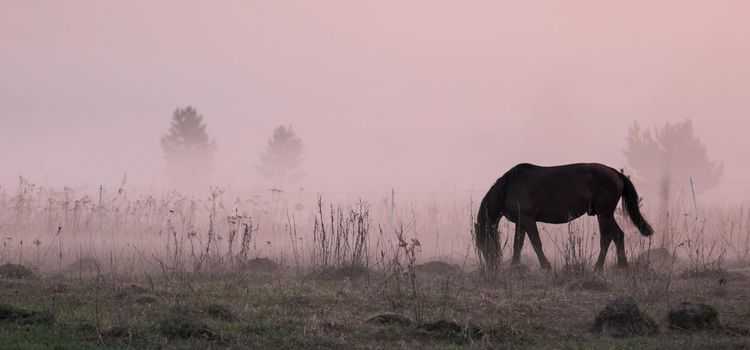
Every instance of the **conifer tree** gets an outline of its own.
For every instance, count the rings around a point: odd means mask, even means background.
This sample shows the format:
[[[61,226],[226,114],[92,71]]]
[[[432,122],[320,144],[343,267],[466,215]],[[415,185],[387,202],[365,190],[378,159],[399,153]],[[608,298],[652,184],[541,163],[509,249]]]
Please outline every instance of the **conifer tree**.
[[[198,113],[195,108],[189,106],[185,108],[177,108],[173,114],[169,131],[161,140],[161,144],[164,154],[169,178],[176,187],[181,188],[192,186],[206,186],[210,180],[210,175],[213,169],[212,161],[216,147],[215,142],[210,139],[206,131],[206,125],[203,121],[203,116]]]
[[[709,159],[705,146],[698,137],[694,134],[693,125],[690,120],[677,123],[668,123],[660,128],[654,128],[653,132],[647,129],[643,130],[636,122],[629,130],[626,149],[624,151],[627,161],[641,180],[651,183],[687,184],[690,178],[697,182],[696,192],[703,192],[715,187],[723,174],[723,164],[718,161]]]
[[[275,186],[284,187],[282,186],[297,184],[305,175],[301,167],[304,160],[303,155],[304,151],[302,141],[299,137],[293,130],[291,126],[279,126],[274,131],[272,136],[267,142],[265,151],[260,158],[260,164],[257,168],[258,172],[267,180]]]

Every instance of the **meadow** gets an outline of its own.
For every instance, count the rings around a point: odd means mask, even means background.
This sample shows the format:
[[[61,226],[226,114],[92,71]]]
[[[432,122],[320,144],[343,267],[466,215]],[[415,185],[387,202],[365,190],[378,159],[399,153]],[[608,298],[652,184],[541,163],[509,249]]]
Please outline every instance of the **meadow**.
[[[309,193],[305,192],[209,190],[192,192],[156,191],[126,187],[88,191],[46,189],[21,179],[16,189],[0,188],[0,348],[27,349],[133,348],[374,349],[530,348],[534,349],[723,348],[750,348],[750,268],[750,218],[744,206],[712,205],[694,209],[688,201],[677,201],[662,208],[647,207],[645,214],[657,231],[650,239],[640,236],[625,218],[617,217],[624,231],[630,268],[617,270],[611,250],[603,274],[591,269],[599,248],[596,220],[587,216],[565,225],[541,225],[544,248],[555,268],[542,272],[527,243],[522,266],[509,266],[512,224],[500,221],[503,261],[495,274],[486,272],[473,247],[473,217],[482,192]],[[658,331],[643,335],[619,336],[591,331],[598,313],[612,300],[626,296],[658,324]],[[683,301],[708,304],[717,310],[721,325],[693,331],[670,326],[668,312]]]

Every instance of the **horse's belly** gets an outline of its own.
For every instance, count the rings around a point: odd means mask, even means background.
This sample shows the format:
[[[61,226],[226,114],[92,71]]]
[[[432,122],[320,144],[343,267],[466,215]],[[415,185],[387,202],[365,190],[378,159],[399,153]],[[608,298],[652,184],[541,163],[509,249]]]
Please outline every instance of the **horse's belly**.
[[[583,210],[578,210],[570,212],[564,215],[540,212],[536,217],[536,221],[553,224],[561,224],[569,222],[581,216],[588,211],[585,209],[581,209]]]

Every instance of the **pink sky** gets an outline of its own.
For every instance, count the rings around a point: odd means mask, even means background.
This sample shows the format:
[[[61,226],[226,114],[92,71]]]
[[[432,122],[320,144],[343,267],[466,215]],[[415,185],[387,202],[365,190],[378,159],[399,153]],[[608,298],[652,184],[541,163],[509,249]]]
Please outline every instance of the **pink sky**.
[[[203,114],[218,147],[215,181],[227,187],[254,188],[257,178],[253,168],[274,126],[291,124],[305,141],[309,190],[413,189],[483,189],[518,161],[545,164],[598,161],[617,167],[626,165],[622,152],[628,127],[635,121],[646,127],[691,118],[711,157],[724,160],[726,183],[713,194],[738,199],[750,198],[750,168],[747,164],[750,99],[750,1],[578,2],[519,2],[375,1],[366,3],[347,1],[172,1],[9,1],[0,2],[0,185],[13,187],[19,174],[50,186],[116,185],[125,172],[132,186],[164,186],[165,173],[159,143],[175,107],[193,105]]]

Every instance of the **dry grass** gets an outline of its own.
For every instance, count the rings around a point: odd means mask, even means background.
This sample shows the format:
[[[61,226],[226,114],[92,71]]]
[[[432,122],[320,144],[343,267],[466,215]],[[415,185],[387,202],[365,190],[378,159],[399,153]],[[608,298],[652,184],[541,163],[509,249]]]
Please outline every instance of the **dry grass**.
[[[57,344],[64,348],[106,347],[131,348],[463,348],[693,348],[738,346],[749,341],[744,332],[684,334],[665,327],[668,309],[684,300],[709,304],[718,310],[721,322],[739,330],[750,328],[750,281],[746,275],[750,242],[747,218],[737,208],[721,208],[702,218],[679,215],[677,209],[652,221],[660,228],[652,240],[642,238],[623,223],[631,268],[623,270],[608,266],[602,275],[590,271],[599,248],[596,224],[588,217],[563,226],[542,225],[541,232],[546,252],[556,266],[552,272],[538,272],[536,258],[524,257],[525,266],[510,267],[505,261],[493,277],[481,273],[471,243],[471,198],[415,198],[402,202],[392,217],[390,203],[382,198],[350,199],[328,202],[317,196],[288,196],[275,192],[266,196],[232,196],[216,188],[205,198],[172,193],[131,197],[124,189],[106,197],[102,204],[72,190],[53,192],[22,181],[16,195],[0,194],[0,263],[30,267],[39,278],[19,279],[13,273],[0,277],[0,299],[12,314],[53,315],[54,323],[30,323],[0,320],[0,347],[45,347],[39,344]],[[612,299],[629,296],[662,326],[659,335],[612,340],[589,332],[597,314]],[[375,314],[412,322],[368,322]],[[500,226],[505,249],[512,226],[503,221]]]

